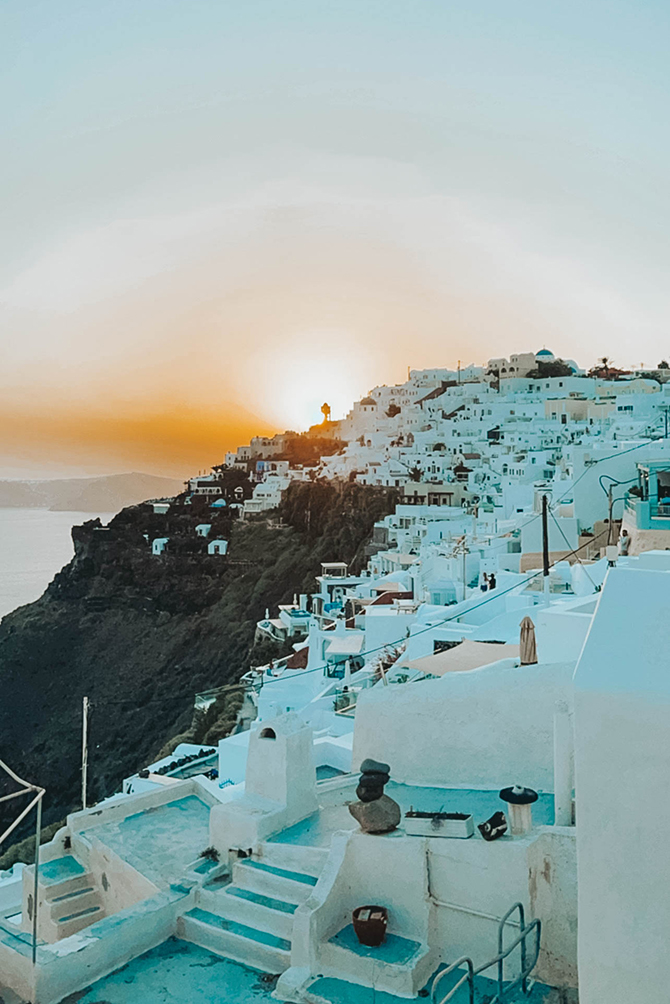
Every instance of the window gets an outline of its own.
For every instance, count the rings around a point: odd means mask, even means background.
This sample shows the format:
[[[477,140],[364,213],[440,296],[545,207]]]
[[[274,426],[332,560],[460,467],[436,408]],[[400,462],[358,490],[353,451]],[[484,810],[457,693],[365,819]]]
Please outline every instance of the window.
[[[259,738],[263,739],[276,740],[276,734],[273,729],[268,727],[263,729],[260,733]]]

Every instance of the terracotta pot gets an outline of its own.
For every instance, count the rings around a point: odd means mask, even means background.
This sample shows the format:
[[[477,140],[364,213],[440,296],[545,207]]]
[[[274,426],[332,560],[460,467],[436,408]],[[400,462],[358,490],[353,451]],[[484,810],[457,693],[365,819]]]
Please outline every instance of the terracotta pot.
[[[388,917],[388,911],[385,907],[367,905],[359,907],[353,911],[353,922],[354,930],[361,944],[370,947],[379,947],[385,939]]]

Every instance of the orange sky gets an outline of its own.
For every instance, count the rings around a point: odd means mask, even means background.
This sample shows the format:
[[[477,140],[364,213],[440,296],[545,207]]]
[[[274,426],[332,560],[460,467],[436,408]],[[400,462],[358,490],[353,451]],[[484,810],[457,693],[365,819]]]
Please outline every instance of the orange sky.
[[[225,450],[248,440],[251,434],[303,428],[320,419],[320,404],[327,399],[338,418],[374,384],[400,382],[411,368],[484,361],[495,352],[535,350],[546,343],[558,353],[575,356],[592,317],[597,290],[589,289],[569,264],[545,261],[525,245],[523,230],[498,230],[468,206],[433,193],[397,193],[394,201],[361,185],[362,192],[301,192],[288,190],[268,200],[267,195],[158,218],[141,217],[92,229],[56,245],[5,289],[0,305],[7,328],[15,334],[5,347],[1,453],[6,466],[33,465],[58,457],[60,464],[94,472],[129,468],[183,474],[220,461]],[[621,324],[616,297],[597,303]],[[378,166],[388,185],[399,183],[392,169]]]
[[[253,433],[304,428],[319,420],[324,399],[338,418],[374,384],[404,381],[408,367],[454,366],[545,346],[588,367],[602,354],[622,365],[654,365],[670,353],[670,313],[664,192],[665,132],[656,127],[665,112],[668,61],[662,38],[639,5],[620,22],[569,0],[568,7],[525,3],[513,18],[500,3],[425,3],[420,12],[401,0],[313,5],[300,0],[278,4],[115,0],[113,4],[15,4],[0,36],[0,56],[7,94],[2,135],[13,156],[0,160],[0,477],[140,469],[184,475],[214,463]]]

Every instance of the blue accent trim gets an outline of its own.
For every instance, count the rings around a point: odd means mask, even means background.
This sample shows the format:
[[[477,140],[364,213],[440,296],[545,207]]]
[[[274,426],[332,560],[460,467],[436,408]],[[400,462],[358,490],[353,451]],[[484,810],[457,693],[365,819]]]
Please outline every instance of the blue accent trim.
[[[250,859],[244,859],[238,863],[243,866],[261,870],[289,880],[307,885],[315,886],[318,880],[316,877],[302,873],[283,869],[269,865],[263,862]]]
[[[291,942],[271,934],[219,916],[196,906],[185,915],[207,925],[279,950],[290,951],[291,947]]]
[[[263,895],[247,889],[235,886],[230,886],[225,889],[225,894],[237,897],[259,905],[275,911],[287,914],[293,914],[297,908],[297,904],[290,903],[285,901]]]

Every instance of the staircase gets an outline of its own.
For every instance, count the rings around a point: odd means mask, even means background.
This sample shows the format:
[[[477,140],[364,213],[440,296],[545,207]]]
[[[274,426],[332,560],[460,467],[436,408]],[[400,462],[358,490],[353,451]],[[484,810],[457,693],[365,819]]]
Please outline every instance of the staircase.
[[[95,879],[71,854],[45,863],[40,869],[39,878],[40,902],[39,924],[41,937],[48,942],[55,942],[74,934],[105,916],[103,900]]]
[[[237,860],[233,867],[231,884],[217,887],[215,882],[200,889],[197,906],[178,919],[178,932],[180,936],[216,953],[267,973],[278,974],[289,968],[293,933],[293,916],[299,905],[305,902],[316,885],[325,855],[311,853],[312,849],[290,847],[266,842],[261,847],[261,855]]]

